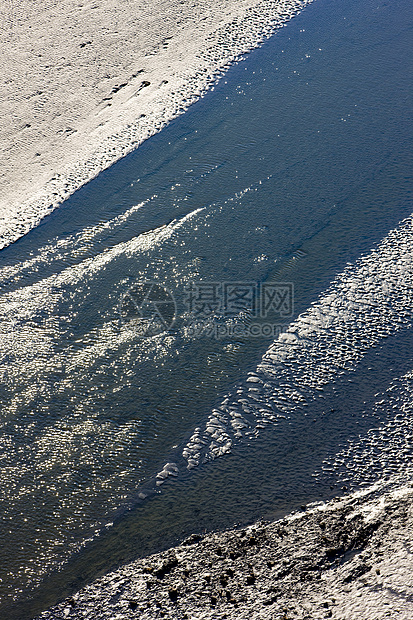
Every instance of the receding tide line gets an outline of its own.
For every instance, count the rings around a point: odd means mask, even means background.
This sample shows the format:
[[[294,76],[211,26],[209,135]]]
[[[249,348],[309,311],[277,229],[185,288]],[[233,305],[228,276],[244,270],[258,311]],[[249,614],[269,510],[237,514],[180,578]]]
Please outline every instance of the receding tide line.
[[[81,157],[61,169],[34,195],[17,206],[6,210],[3,218],[0,222],[0,249],[9,245],[38,225],[40,221],[82,186],[117,161],[135,149],[147,139],[162,129],[171,121],[183,113],[195,102],[200,99],[234,62],[241,60],[243,56],[260,45],[313,0],[262,0],[246,9],[237,17],[223,25],[207,37],[196,56],[186,58],[185,49],[182,54],[185,59],[181,72],[160,89],[158,94],[147,104],[144,115],[137,111],[135,120],[123,127],[114,134],[108,135],[95,145],[86,159]],[[93,142],[92,136],[88,136],[86,143]]]
[[[267,425],[275,425],[283,419],[293,418],[295,411],[304,408],[317,394],[344,374],[355,370],[368,351],[379,344],[387,336],[411,327],[413,308],[413,215],[404,220],[381,241],[379,245],[337,276],[327,291],[289,326],[268,349],[254,372],[249,373],[245,381],[235,387],[209,416],[203,428],[196,428],[182,453],[189,469],[230,451],[234,441],[255,436]]]

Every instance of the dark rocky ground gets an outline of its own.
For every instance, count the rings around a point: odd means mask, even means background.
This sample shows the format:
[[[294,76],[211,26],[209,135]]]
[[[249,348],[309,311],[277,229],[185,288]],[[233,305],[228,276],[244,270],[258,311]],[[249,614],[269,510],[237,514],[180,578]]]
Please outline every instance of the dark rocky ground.
[[[202,536],[194,535],[175,548],[129,564],[87,586],[75,595],[40,616],[41,620],[77,619],[112,620],[162,618],[184,619],[259,618],[275,620],[332,618],[345,620],[413,619],[413,487],[406,487],[383,495],[373,490],[318,506],[303,507],[303,511],[272,523],[258,523],[247,528]]]

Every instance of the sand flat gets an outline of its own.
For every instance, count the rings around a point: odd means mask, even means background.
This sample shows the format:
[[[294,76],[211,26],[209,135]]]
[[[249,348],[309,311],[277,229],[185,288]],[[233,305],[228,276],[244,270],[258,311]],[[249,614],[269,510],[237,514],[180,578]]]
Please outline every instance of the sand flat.
[[[0,247],[7,245],[29,230],[75,190],[158,130],[187,107],[210,86],[217,74],[236,57],[252,48],[306,4],[306,0],[264,1],[198,0],[194,2],[159,0],[151,3],[77,0],[47,1],[18,0],[4,4],[0,12],[0,56],[2,60],[0,151]]]

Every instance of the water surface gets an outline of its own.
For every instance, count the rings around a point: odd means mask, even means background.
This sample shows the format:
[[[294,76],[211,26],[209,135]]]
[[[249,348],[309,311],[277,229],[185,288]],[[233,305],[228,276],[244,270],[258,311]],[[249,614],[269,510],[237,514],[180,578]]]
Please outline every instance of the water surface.
[[[358,368],[356,386],[338,381],[326,396],[329,405],[314,402],[310,417],[297,415],[295,422],[235,444],[230,454],[189,472],[181,452],[194,431],[234,386],[254,370],[273,338],[194,337],[186,330],[189,321],[184,290],[191,282],[293,282],[294,306],[292,316],[277,321],[286,325],[309,306],[345,266],[367,251],[413,210],[409,190],[411,175],[408,113],[411,19],[406,1],[387,2],[318,0],[263,46],[235,65],[207,96],[160,133],[84,187],[28,235],[1,252],[2,390],[2,480],[1,589],[5,599],[32,597],[28,590],[40,584],[33,612],[115,564],[176,542],[187,533],[249,521],[260,516],[274,517],[311,500],[337,493],[330,475],[314,477],[325,458],[338,452],[355,433],[366,431],[373,425],[372,416],[361,415],[361,402],[367,411],[377,393],[411,368],[411,336],[408,330],[393,335],[368,354]],[[150,280],[166,286],[177,302],[177,321],[168,333],[142,339],[120,317],[121,300],[135,281]],[[176,463],[181,475],[157,488],[154,477],[168,461]],[[3,608],[9,617],[30,617],[30,608],[12,610],[7,600]],[[52,576],[59,564],[65,568],[58,576]]]

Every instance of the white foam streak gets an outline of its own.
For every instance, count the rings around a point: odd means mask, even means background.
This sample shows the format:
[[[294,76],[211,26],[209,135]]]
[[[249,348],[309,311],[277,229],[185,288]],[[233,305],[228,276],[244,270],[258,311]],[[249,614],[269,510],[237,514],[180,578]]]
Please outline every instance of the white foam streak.
[[[60,272],[33,284],[5,294],[0,297],[0,308],[1,342],[2,346],[0,371],[5,379],[11,380],[13,376],[34,376],[41,372],[43,367],[59,367],[60,363],[54,354],[54,342],[57,326],[56,310],[59,303],[66,297],[71,288],[86,290],[106,266],[120,256],[132,256],[138,253],[145,253],[169,239],[183,226],[189,221],[197,217],[205,208],[199,208],[161,228],[141,235],[126,242],[121,243],[95,257],[89,258]],[[106,351],[116,341],[118,346],[122,341],[134,339],[134,335],[125,330],[119,333],[110,322],[106,322],[92,330],[85,338],[85,342],[89,341],[93,344],[84,346],[76,353],[72,353],[70,359],[66,361],[67,368],[81,367],[89,361],[104,355]],[[59,323],[65,318],[59,315]],[[26,389],[33,390],[33,385]]]

